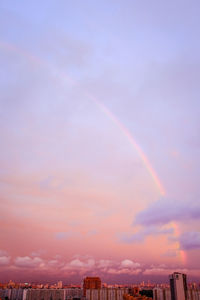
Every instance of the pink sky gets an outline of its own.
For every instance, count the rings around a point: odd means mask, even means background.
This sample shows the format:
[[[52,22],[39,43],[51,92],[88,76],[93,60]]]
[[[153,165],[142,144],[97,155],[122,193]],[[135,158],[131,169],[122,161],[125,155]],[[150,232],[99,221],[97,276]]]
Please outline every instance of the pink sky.
[[[1,2],[0,60],[1,66],[0,79],[0,166],[0,281],[12,279],[18,281],[56,280],[61,279],[67,282],[80,282],[85,275],[98,275],[106,282],[130,282],[150,279],[156,281],[168,281],[168,275],[174,271],[186,272],[192,279],[198,279],[200,275],[199,252],[200,248],[199,153],[199,85],[200,65],[199,20],[199,3],[194,0],[194,5],[189,5],[183,1],[168,1],[161,5],[159,1],[145,2],[128,0],[126,4],[103,1],[78,1],[78,5],[64,1],[59,4],[55,1],[32,1],[28,4],[24,0],[15,3]]]

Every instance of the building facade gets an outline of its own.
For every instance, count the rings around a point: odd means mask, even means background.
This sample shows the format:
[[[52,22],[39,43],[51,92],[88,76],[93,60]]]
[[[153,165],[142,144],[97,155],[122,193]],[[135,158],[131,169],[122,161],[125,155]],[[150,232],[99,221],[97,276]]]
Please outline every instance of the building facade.
[[[176,272],[171,275],[170,276],[170,284],[171,296],[171,300],[186,300],[188,299],[187,286],[187,280],[186,275],[181,273]]]
[[[100,289],[87,289],[86,292],[86,300],[123,300],[124,293],[125,294],[127,294],[129,290],[128,288],[104,288]]]

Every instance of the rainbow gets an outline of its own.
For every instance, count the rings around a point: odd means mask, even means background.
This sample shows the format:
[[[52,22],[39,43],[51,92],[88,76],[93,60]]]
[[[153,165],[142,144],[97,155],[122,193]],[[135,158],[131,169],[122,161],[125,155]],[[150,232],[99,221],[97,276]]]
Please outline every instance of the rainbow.
[[[148,158],[131,133],[126,127],[104,104],[91,94],[87,91],[84,91],[84,94],[99,107],[100,110],[115,124],[116,124],[121,131],[125,136],[133,148],[135,149],[144,165],[154,182],[160,194],[163,196],[165,195],[165,190],[156,172],[152,166]],[[48,69],[51,70],[54,75],[62,81],[66,79],[67,81],[76,86],[79,84],[70,77],[67,74],[57,70],[46,62],[45,62],[36,56],[12,44],[9,44],[4,42],[0,42],[0,47],[13,52],[13,51],[23,56],[24,56],[33,63],[39,65],[43,66]]]
[[[133,137],[129,130],[125,127],[123,123],[119,121],[119,120],[106,106],[92,95],[91,95],[88,93],[87,92],[88,97],[93,100],[100,109],[116,124],[127,138],[129,142],[133,147],[136,151],[141,159],[144,165],[148,171],[157,187],[161,195],[163,196],[165,195],[165,191],[163,186],[160,180],[151,164],[149,160],[139,145]]]
[[[180,261],[184,264],[186,264],[187,260],[187,256],[185,251],[181,250],[180,245],[181,244],[177,241],[175,245],[177,250],[178,256],[179,254]],[[178,238],[180,235],[181,234],[180,231],[178,224],[174,222],[171,223],[171,224],[174,229],[174,234],[175,238]]]
[[[166,193],[164,188],[157,174],[149,160],[147,156],[137,142],[131,133],[123,123],[99,100],[93,95],[87,91],[84,91],[84,94],[92,101],[93,101],[100,110],[117,126],[127,139],[133,148],[135,149],[144,165],[154,182],[160,194],[160,195],[164,196]],[[48,69],[52,71],[56,78],[63,81],[66,79],[72,85],[76,86],[79,84],[66,74],[58,70],[57,70],[46,62],[42,60],[36,56],[10,43],[0,42],[0,47],[9,51],[14,52],[25,57],[35,65],[36,64],[39,66],[43,66]],[[187,259],[185,251],[180,249],[180,243],[176,241],[176,248],[180,258],[181,262],[185,264]],[[180,231],[177,223],[174,222],[171,224],[174,229],[174,233],[175,237],[180,236]]]

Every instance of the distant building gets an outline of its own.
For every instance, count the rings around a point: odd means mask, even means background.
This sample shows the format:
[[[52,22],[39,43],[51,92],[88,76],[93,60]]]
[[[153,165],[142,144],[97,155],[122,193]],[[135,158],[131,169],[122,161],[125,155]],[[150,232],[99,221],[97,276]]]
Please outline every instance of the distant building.
[[[171,296],[171,300],[188,300],[187,293],[187,282],[186,275],[181,273],[176,272],[171,275],[170,276],[170,282]]]
[[[148,297],[144,295],[138,295],[140,294],[135,295],[125,294],[124,293],[123,300],[152,300],[152,297]]]
[[[22,300],[85,300],[85,298],[83,298],[83,289],[77,288],[68,288],[66,289],[28,289],[26,294],[26,298]]]
[[[83,289],[74,287],[75,288],[67,288],[63,291],[65,291],[65,300],[76,299],[82,299],[83,297]]]
[[[60,290],[61,289],[63,288],[63,284],[62,281],[58,281],[57,286]]]
[[[157,287],[153,289],[153,299],[156,300],[170,300],[174,298],[171,298],[171,293],[169,288],[160,288]],[[198,289],[194,289],[188,289],[187,292],[187,300],[200,300],[200,290]],[[183,299],[185,299],[184,297]]]
[[[86,289],[86,295],[85,293],[86,299],[87,300],[123,300],[124,293],[125,294],[127,294],[129,290],[128,288],[116,288],[112,287],[114,288],[110,288],[92,289]]]
[[[24,300],[24,292],[25,290],[20,288],[18,289],[13,288],[9,289],[4,289],[0,290],[0,299],[5,300]]]
[[[86,277],[85,279],[84,277],[83,287],[84,293],[84,297],[86,294],[86,290],[89,289],[89,290],[92,289],[101,289],[101,279],[98,277]]]
[[[101,287],[101,279],[98,277],[86,277],[85,279],[84,277],[83,288],[86,289],[100,289]]]
[[[200,298],[200,290],[199,290],[195,288],[191,289],[193,288],[191,288],[187,290],[187,298],[188,296],[187,300],[199,300]]]

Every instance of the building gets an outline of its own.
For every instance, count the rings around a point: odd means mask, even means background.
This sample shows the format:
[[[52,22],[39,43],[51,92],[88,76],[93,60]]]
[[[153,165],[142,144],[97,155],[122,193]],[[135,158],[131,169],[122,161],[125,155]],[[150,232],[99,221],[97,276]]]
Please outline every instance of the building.
[[[74,287],[75,288],[67,288],[63,291],[65,291],[65,300],[78,299],[82,299],[83,297],[83,289]]]
[[[101,289],[101,279],[98,277],[86,277],[85,279],[84,277],[83,288],[84,292],[84,296],[86,296],[86,290],[89,289],[89,290],[94,289]]]
[[[28,289],[27,291],[25,300],[76,300],[84,300],[83,295],[83,290],[79,288],[68,288],[66,289]]]
[[[187,298],[188,296],[187,300],[200,300],[200,290],[199,290],[196,288],[191,288],[187,290]]]
[[[101,279],[98,277],[86,277],[84,280],[83,284],[83,288],[86,289],[100,289],[101,287]]]
[[[123,295],[128,293],[129,289],[127,288],[116,288],[112,287],[114,288],[110,288],[92,289],[86,289],[86,295],[85,293],[86,299],[87,300],[123,300]]]
[[[57,288],[62,289],[63,287],[63,285],[62,281],[58,281],[57,286]]]
[[[175,272],[171,275],[170,276],[170,284],[171,296],[171,300],[188,300],[187,293],[187,284],[186,275],[181,273]]]
[[[171,300],[171,293],[169,288],[163,287],[165,288],[155,287],[153,290],[153,299],[156,300]]]
[[[125,294],[124,293],[123,300],[151,300],[153,299],[144,295],[138,295],[140,294],[135,295]]]
[[[0,299],[5,300],[24,300],[25,298],[24,299],[25,291],[27,290],[23,289],[19,288],[19,289],[12,288],[10,289],[0,289]]]

